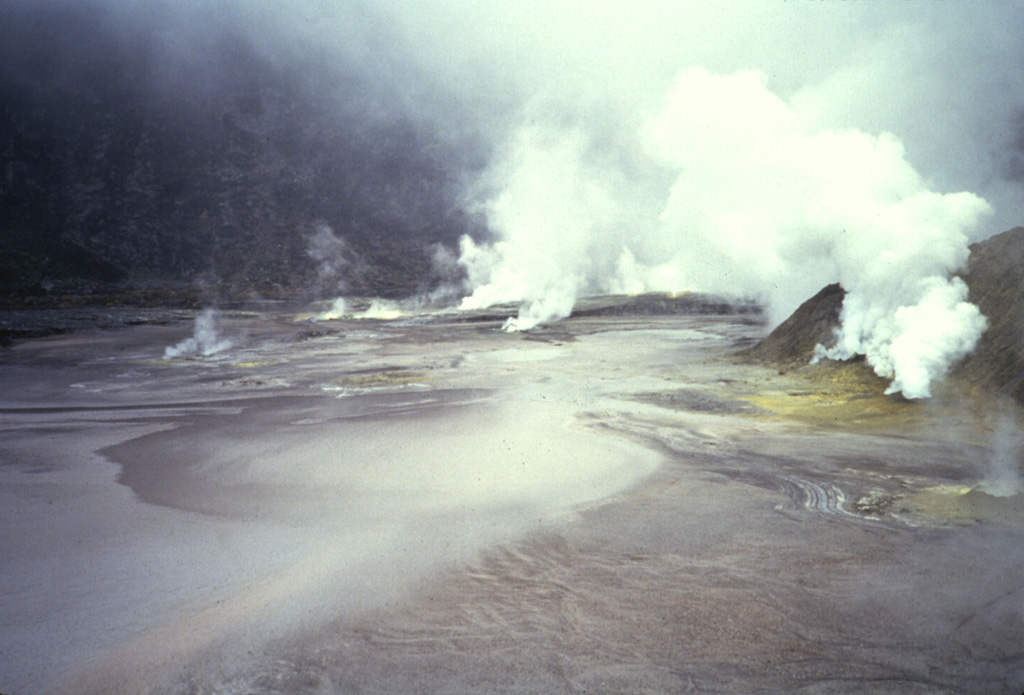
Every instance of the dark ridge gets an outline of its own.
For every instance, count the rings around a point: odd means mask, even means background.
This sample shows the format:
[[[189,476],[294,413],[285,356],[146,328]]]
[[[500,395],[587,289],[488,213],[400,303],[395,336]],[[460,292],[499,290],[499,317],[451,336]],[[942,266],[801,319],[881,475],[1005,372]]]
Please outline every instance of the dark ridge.
[[[763,310],[758,303],[748,300],[727,298],[703,293],[690,292],[677,295],[657,294],[628,295],[580,300],[570,317],[641,316],[702,315],[742,315],[761,316]]]
[[[695,316],[749,316],[751,320],[761,321],[763,313],[762,307],[752,300],[729,298],[693,292],[676,295],[655,293],[635,295],[602,295],[579,298],[569,318],[690,315]],[[462,323],[501,323],[518,313],[518,304],[501,304],[480,311],[462,312],[450,320]],[[542,327],[531,332],[536,334]]]
[[[81,306],[72,308],[40,308],[9,310],[0,308],[0,346],[7,346],[15,341],[92,330],[114,330],[134,325],[165,325],[191,319],[192,313],[183,308],[167,306],[157,308],[133,306]]]

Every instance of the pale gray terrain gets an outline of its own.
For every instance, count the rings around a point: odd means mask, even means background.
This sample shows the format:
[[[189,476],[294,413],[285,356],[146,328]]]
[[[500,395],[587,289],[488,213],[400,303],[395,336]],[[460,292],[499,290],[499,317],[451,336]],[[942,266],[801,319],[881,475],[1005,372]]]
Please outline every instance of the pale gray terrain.
[[[498,315],[393,313],[386,319],[321,320],[281,309],[222,314],[210,355],[164,355],[192,334],[192,324],[146,325],[18,342],[0,355],[0,693],[676,693],[1017,693],[1024,689],[1024,510],[1017,490],[1017,412],[952,397],[912,403],[863,389],[742,364],[733,355],[764,333],[763,327],[746,316],[593,311],[528,334],[501,333]]]

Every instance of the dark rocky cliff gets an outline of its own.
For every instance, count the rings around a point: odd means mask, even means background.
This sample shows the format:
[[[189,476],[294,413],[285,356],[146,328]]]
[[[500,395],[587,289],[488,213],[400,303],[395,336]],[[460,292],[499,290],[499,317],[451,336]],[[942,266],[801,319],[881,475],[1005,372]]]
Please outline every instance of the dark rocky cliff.
[[[151,31],[127,31],[99,6],[83,3],[0,6],[0,296],[17,297],[64,291],[88,292],[115,282],[185,281],[202,276],[216,284],[307,290],[316,286],[316,267],[306,250],[317,225],[328,224],[358,258],[346,280],[352,287],[387,293],[412,292],[431,280],[430,254],[434,243],[454,244],[461,234],[477,231],[458,205],[457,177],[472,156],[402,115],[401,98],[354,71],[328,70],[315,61],[273,61],[230,27],[211,28],[202,47],[190,46],[187,55],[170,56]]]

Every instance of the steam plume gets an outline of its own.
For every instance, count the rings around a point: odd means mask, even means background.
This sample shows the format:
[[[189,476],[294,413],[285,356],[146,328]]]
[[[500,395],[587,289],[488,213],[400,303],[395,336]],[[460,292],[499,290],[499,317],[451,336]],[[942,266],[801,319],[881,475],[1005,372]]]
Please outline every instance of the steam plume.
[[[195,318],[193,336],[185,339],[175,345],[165,348],[164,359],[171,359],[180,357],[201,356],[206,357],[230,349],[233,345],[232,341],[219,335],[216,311],[208,308]]]
[[[347,307],[347,303],[344,297],[337,297],[332,302],[330,307],[324,311],[316,315],[313,320],[318,321],[327,321],[339,319],[346,315]]]
[[[631,171],[595,147],[596,136],[578,129],[545,133],[532,124],[524,126],[489,174],[495,194],[483,206],[498,241],[484,246],[463,238],[461,259],[473,290],[462,306],[471,308],[503,301],[521,302],[520,314],[506,323],[507,330],[521,330],[568,315],[581,293],[693,289],[761,296],[777,321],[822,286],[837,280],[848,290],[835,346],[819,348],[819,356],[843,359],[863,353],[879,375],[894,379],[890,390],[914,398],[930,396],[930,384],[976,344],[986,321],[966,299],[966,285],[951,275],[966,262],[968,241],[992,210],[986,201],[971,193],[936,193],[906,159],[904,147],[894,134],[822,127],[811,113],[769,91],[765,74],[749,71],[720,75],[698,67],[680,72],[660,108],[647,115],[633,134]]]
[[[992,437],[992,451],[986,476],[978,485],[979,489],[993,496],[1008,497],[1024,492],[1024,480],[1021,475],[1021,464],[1024,459],[1024,443],[1020,434],[1021,430],[1019,418],[1004,413],[1000,418]]]

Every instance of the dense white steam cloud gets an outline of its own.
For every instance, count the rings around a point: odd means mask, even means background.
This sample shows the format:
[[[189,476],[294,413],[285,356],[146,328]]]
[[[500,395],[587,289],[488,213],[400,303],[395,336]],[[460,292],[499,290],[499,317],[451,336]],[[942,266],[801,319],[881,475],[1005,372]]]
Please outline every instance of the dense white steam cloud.
[[[973,16],[913,10],[882,17],[877,31],[866,28],[874,10],[817,15],[837,49],[829,56],[818,42],[805,53],[823,57],[818,64],[793,65],[791,56],[763,56],[732,41],[760,31],[741,21],[733,34],[690,50],[667,51],[669,60],[684,61],[674,79],[664,79],[664,61],[652,61],[655,69],[638,71],[632,84],[613,71],[607,85],[593,80],[585,60],[578,80],[540,81],[538,95],[522,108],[520,122],[480,176],[473,196],[495,237],[486,243],[464,237],[460,251],[469,291],[461,306],[475,308],[506,302],[519,303],[519,311],[504,327],[522,331],[569,314],[577,298],[588,293],[699,290],[754,296],[764,300],[775,323],[827,283],[839,281],[848,292],[835,344],[820,347],[818,355],[841,359],[863,353],[878,373],[893,380],[891,390],[913,398],[929,396],[931,383],[974,346],[986,324],[954,273],[966,262],[969,242],[993,232],[1020,212],[1020,193],[999,179],[994,135],[982,112],[1011,124],[1024,91],[1001,63],[981,77],[984,51],[969,43],[998,14]],[[779,38],[806,24],[781,11],[768,11]],[[1020,42],[1002,36],[991,56],[1021,62]],[[958,91],[988,100],[973,112],[948,100]],[[970,185],[999,204],[995,210],[975,192],[946,192],[956,184]],[[902,137],[929,168],[925,177],[911,162]],[[952,46],[966,50],[958,66],[942,54]],[[947,109],[915,114],[914,101]],[[848,21],[856,40],[831,33]],[[744,69],[744,59],[773,71]],[[715,24],[698,11],[697,23]],[[928,137],[945,137],[944,147]]]
[[[485,211],[500,240],[486,246],[464,238],[461,257],[473,290],[462,306],[475,307],[509,301],[522,302],[520,313],[505,325],[515,331],[569,315],[576,300],[583,293],[695,289],[763,297],[779,319],[827,283],[839,281],[847,291],[836,345],[819,355],[843,359],[863,353],[879,374],[893,379],[892,389],[914,398],[929,396],[929,384],[974,346],[986,324],[975,306],[966,303],[966,285],[950,276],[966,261],[968,239],[990,211],[987,202],[970,193],[936,194],[906,160],[902,144],[891,134],[872,135],[853,129],[821,129],[804,113],[769,91],[763,73],[716,75],[698,67],[681,71],[662,105],[635,133],[636,150],[646,157],[645,187],[607,157],[599,160],[585,134],[577,130],[551,134],[531,125],[520,130],[507,154],[489,171],[498,192],[485,203]]]
[[[528,126],[519,132],[505,157],[498,160],[489,174],[502,182],[501,191],[484,205],[489,225],[499,236],[499,242],[483,246],[466,237],[462,240],[460,261],[465,267],[473,293],[461,303],[465,309],[512,301],[524,302],[518,317],[505,324],[509,329],[528,330],[539,323],[569,315],[576,299],[583,293],[638,291],[646,288],[628,273],[636,265],[628,254],[642,228],[629,215],[633,207],[626,204],[627,183],[610,162],[594,161],[586,135],[579,132],[564,134]]]
[[[821,353],[841,360],[862,353],[880,375],[893,378],[892,390],[913,398],[929,396],[930,381],[942,376],[951,362],[971,350],[986,325],[977,308],[966,303],[966,285],[949,276],[966,262],[968,238],[990,210],[986,202],[971,193],[942,195],[932,191],[905,159],[903,146],[891,135],[872,136],[857,130],[816,129],[806,116],[766,90],[763,77],[752,72],[722,77],[694,68],[683,73],[669,95],[667,107],[650,123],[650,140],[664,160],[681,172],[670,191],[660,232],[672,234],[682,251],[676,256],[684,283],[720,291],[762,292],[777,315],[790,313],[797,303],[829,282],[839,281],[847,291],[836,348]]]

